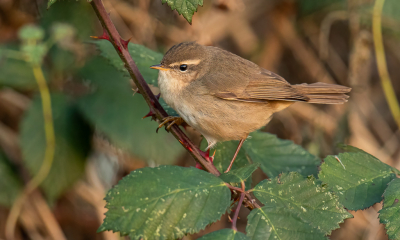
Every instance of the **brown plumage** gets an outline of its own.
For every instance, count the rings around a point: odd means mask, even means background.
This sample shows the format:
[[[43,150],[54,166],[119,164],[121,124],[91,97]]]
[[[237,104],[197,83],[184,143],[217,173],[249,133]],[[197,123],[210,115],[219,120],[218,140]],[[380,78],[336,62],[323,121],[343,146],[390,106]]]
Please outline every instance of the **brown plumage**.
[[[152,67],[161,70],[158,79],[162,97],[171,107],[175,109],[188,124],[202,133],[207,140],[210,149],[216,142],[230,140],[242,140],[247,138],[248,134],[262,127],[270,121],[272,114],[285,108],[297,101],[324,104],[338,104],[346,102],[349,97],[345,94],[350,92],[350,88],[344,86],[322,83],[292,85],[278,75],[260,67],[254,63],[222,49],[209,46],[204,46],[192,42],[175,45],[166,53],[160,65]]]

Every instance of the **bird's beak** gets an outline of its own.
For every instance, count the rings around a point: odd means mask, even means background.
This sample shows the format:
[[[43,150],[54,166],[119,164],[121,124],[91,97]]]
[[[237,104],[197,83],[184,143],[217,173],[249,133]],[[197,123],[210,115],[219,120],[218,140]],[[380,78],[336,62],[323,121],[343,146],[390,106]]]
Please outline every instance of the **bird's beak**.
[[[156,69],[166,71],[171,70],[168,68],[163,67],[161,64],[157,64],[159,65],[154,65],[149,68]]]

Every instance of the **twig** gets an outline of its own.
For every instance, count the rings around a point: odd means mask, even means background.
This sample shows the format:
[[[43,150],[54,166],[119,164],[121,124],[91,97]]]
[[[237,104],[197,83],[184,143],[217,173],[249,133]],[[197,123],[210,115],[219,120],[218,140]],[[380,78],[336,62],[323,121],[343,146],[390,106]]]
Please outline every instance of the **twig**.
[[[329,53],[329,37],[331,28],[334,22],[339,20],[340,21],[346,20],[350,17],[347,11],[335,11],[330,13],[322,20],[319,37],[319,54],[321,59],[326,60],[328,59]]]
[[[291,15],[287,16],[285,13],[278,10],[274,12],[273,18],[274,28],[280,38],[293,53],[295,57],[311,76],[313,78],[318,81],[328,83],[334,84],[336,83],[332,77],[327,71],[322,63],[319,59],[314,53],[312,49],[301,39],[297,32],[295,27],[292,22],[290,22]]]
[[[40,168],[38,172],[32,180],[28,182],[24,190],[16,200],[10,211],[6,224],[5,235],[8,240],[14,239],[14,231],[17,221],[19,215],[27,196],[33,192],[45,179],[47,177],[52,165],[54,157],[55,147],[55,138],[53,120],[52,116],[51,101],[50,93],[42,70],[40,66],[33,65],[33,70],[34,76],[38,86],[42,102],[45,135],[46,137],[46,146],[44,159]]]
[[[383,42],[382,35],[382,27],[381,25],[382,19],[381,15],[385,0],[376,0],[374,5],[373,12],[373,20],[372,24],[373,30],[373,36],[375,48],[376,58],[378,71],[380,76],[381,80],[382,87],[387,101],[391,112],[399,128],[400,128],[400,107],[388,72]]]
[[[246,194],[244,193],[245,189],[245,185],[243,181],[241,183],[242,187],[242,189],[241,187],[242,193],[241,192],[240,197],[237,207],[235,211],[234,216],[232,220],[232,229],[236,231],[237,231],[237,229],[236,225],[237,221],[241,206],[244,200],[244,198]]]
[[[104,7],[101,0],[92,0],[91,4],[103,28],[107,33],[109,37],[109,40],[113,45],[122,60],[132,79],[147,103],[158,119],[161,120],[166,117],[169,117],[158,101],[140,73],[127,48],[127,44],[120,36]],[[178,126],[173,125],[170,130],[175,137],[191,154],[197,162],[201,164],[207,171],[219,177],[220,173],[214,165],[201,156],[200,150],[194,145]]]
[[[51,239],[58,240],[67,240],[67,239],[64,235],[61,228],[57,222],[57,221],[50,208],[43,197],[37,192],[33,193],[32,194],[32,198],[31,200],[32,204],[36,210],[37,213],[43,222]]]

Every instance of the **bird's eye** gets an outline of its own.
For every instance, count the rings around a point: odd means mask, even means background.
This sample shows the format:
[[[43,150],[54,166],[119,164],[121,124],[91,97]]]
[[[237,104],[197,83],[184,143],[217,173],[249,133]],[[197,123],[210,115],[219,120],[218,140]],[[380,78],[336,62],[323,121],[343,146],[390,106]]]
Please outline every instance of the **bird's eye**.
[[[179,66],[180,71],[184,72],[185,71],[187,70],[188,66],[185,64],[183,64]]]

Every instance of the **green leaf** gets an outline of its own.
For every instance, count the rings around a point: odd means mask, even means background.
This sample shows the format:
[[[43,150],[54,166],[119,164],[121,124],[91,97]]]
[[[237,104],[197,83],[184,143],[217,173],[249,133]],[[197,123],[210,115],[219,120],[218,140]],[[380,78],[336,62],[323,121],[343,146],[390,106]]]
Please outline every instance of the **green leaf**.
[[[384,224],[390,239],[400,239],[400,202],[399,204],[400,196],[400,179],[396,178],[390,182],[388,188],[385,190],[384,195],[383,209],[380,210],[379,213],[380,222]]]
[[[236,231],[232,229],[220,229],[222,230],[215,231],[203,236],[197,240],[248,240],[251,238],[249,238],[244,234],[240,232]]]
[[[352,216],[343,207],[339,202],[338,197],[329,192],[326,187],[322,187],[316,184],[316,179],[311,176],[305,179],[295,171],[288,174],[282,174],[280,178],[276,178],[271,181],[265,180],[259,183],[254,189],[253,193],[266,207],[275,209],[272,213],[280,213],[289,217],[289,215],[298,216],[301,221],[308,224],[325,235],[329,234],[333,230],[339,227],[339,223],[343,222],[343,220]],[[290,230],[295,231],[295,227],[291,227]],[[274,220],[271,220],[271,224],[274,224]]]
[[[238,141],[225,141],[227,142],[218,143],[216,147],[210,150],[210,152],[214,152],[215,150],[215,155],[213,163],[216,168],[221,172],[224,172],[228,167],[236,149],[238,145]],[[249,161],[246,157],[245,152],[243,149],[243,145],[242,148],[239,152],[232,166],[232,170],[238,169],[247,165],[251,163]],[[201,144],[201,149],[205,149],[207,145],[207,142],[204,138]]]
[[[33,73],[32,67],[27,63],[23,61],[9,58],[8,59],[6,54],[0,54],[1,61],[0,62],[0,86],[7,86],[18,89],[25,90],[31,90],[36,88],[36,82]],[[6,53],[6,50],[3,49],[2,53]]]
[[[317,229],[305,222],[293,213],[286,211],[282,208],[272,208],[265,206],[264,207],[252,210],[248,216],[248,223],[246,228],[247,236],[254,240],[272,240],[281,239],[312,240],[329,239]]]
[[[141,95],[137,94],[134,96],[129,83],[129,79],[123,76],[123,73],[117,70],[112,66],[103,58],[97,57],[90,62],[81,70],[81,74],[88,84],[94,89],[93,93],[86,96],[79,100],[79,106],[86,118],[96,126],[98,130],[110,138],[111,142],[122,149],[127,150],[132,154],[147,161],[165,164],[172,164],[184,150],[179,143],[173,136],[162,129],[156,134],[157,123],[150,121],[150,118],[142,119],[149,111],[149,108]]]
[[[86,41],[90,38],[87,36],[93,36],[98,26],[98,19],[90,4],[88,4],[88,1],[62,1],[54,0],[58,3],[51,5],[51,8],[46,11],[41,12],[41,16],[39,20],[40,24],[44,29],[49,30],[56,22],[63,23],[67,23],[72,26],[75,30],[78,39],[82,41]]]
[[[90,149],[91,133],[90,129],[82,119],[77,110],[74,104],[69,101],[65,95],[58,94],[51,96],[52,114],[54,123],[55,137],[55,154],[51,169],[47,177],[41,186],[50,201],[54,200],[77,180],[83,175],[86,157]],[[29,171],[32,175],[36,175],[42,164],[45,155],[46,143],[41,98],[35,97],[22,122],[21,129],[21,136],[20,145],[22,149],[23,159]]]
[[[215,157],[213,163],[216,168],[221,172],[223,172],[227,169],[237,147],[238,143],[235,141],[228,141],[226,142],[218,143],[217,148],[211,150],[211,152],[215,151]],[[231,171],[244,167],[251,164],[247,158],[243,151],[240,151],[235,160],[232,166]],[[245,182],[246,189],[251,189],[252,178],[248,178]],[[207,141],[203,140],[201,144],[202,149],[206,148],[207,144]],[[237,187],[241,187],[241,184],[232,183],[233,186]]]
[[[136,64],[140,72],[143,76],[147,83],[158,87],[158,70],[152,69],[149,67],[160,63],[163,57],[162,54],[151,50],[147,48],[142,45],[130,43],[129,42],[128,47],[129,52]],[[119,70],[125,72],[127,77],[129,76],[127,71],[124,66],[124,64],[120,58],[116,51],[112,45],[109,41],[92,41],[97,46],[101,53],[101,56],[105,57],[111,64]]]
[[[18,177],[16,173],[4,155],[0,152],[0,205],[6,206],[7,207],[11,207],[17,197],[21,191],[23,187],[23,183],[22,182]]]
[[[283,172],[297,171],[304,176],[314,174],[316,175],[318,170],[317,168],[320,163],[319,159],[305,150],[300,146],[293,143],[292,141],[279,139],[274,135],[258,131],[250,134],[250,138],[245,141],[235,161],[233,166],[242,167],[250,160],[254,163],[261,163],[261,169],[271,178],[277,176]],[[226,171],[238,145],[238,141],[230,141],[228,142],[220,143],[215,147],[216,152],[214,164],[220,171]]]
[[[232,170],[227,173],[222,173],[219,177],[226,182],[229,182],[240,183],[243,181],[244,181],[249,178],[252,174],[260,165],[261,164],[257,163],[255,164],[250,164],[240,168],[233,170]]]
[[[223,181],[209,173],[195,168],[187,168],[175,166],[163,166],[155,168],[148,167],[134,171],[124,178],[112,189],[107,193],[106,198],[108,211],[104,220],[98,231],[112,230],[120,232],[123,235],[129,235],[131,239],[174,239],[181,238],[186,234],[190,234],[198,232],[203,229],[208,225],[218,220],[226,211],[230,204],[230,191]]]
[[[162,4],[167,3],[169,7],[173,10],[177,10],[177,12],[183,16],[191,25],[192,21],[192,17],[197,10],[198,5],[203,6],[203,0],[162,0]]]
[[[151,50],[141,45],[130,43],[128,45],[128,49],[139,70],[148,84],[158,87],[158,70],[152,69],[149,67],[160,63],[163,57],[162,54]],[[106,41],[93,41],[100,51],[102,56],[108,60],[115,68],[126,73],[126,76],[128,76],[128,72],[125,68],[123,63],[119,56],[110,42]],[[172,116],[179,116],[177,112],[164,102],[161,95],[161,99],[159,101],[161,105],[168,114]]]
[[[389,182],[396,177],[395,170],[391,167],[375,158],[371,155],[364,152],[358,152],[354,153],[341,153],[338,157],[344,166],[344,168],[334,156],[328,156],[325,161],[321,166],[321,170],[319,174],[319,179],[325,183],[327,183],[331,190],[335,192],[339,197],[342,204],[347,208],[351,210],[358,210],[367,208],[382,200],[382,195]]]

